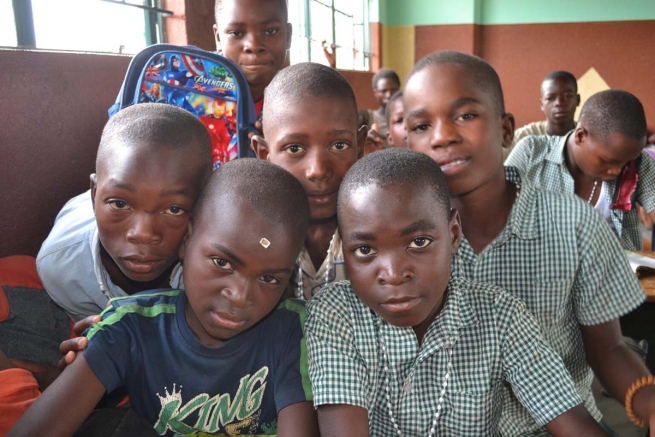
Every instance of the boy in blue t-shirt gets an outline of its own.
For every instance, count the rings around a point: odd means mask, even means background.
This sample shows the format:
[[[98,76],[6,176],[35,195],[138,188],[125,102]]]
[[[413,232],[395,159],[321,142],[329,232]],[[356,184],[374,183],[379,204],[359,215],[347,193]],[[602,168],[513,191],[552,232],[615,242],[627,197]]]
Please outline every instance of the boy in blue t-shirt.
[[[228,163],[213,174],[199,199],[180,254],[184,268],[185,290],[155,291],[112,300],[101,321],[88,332],[89,345],[25,414],[10,434],[14,436],[51,435],[71,435],[82,423],[104,393],[125,385],[133,409],[151,423],[159,435],[262,435],[305,436],[318,434],[308,377],[304,327],[304,307],[296,301],[279,302],[293,271],[294,262],[303,244],[309,221],[309,207],[301,185],[291,174],[270,163],[252,159],[243,159]]]

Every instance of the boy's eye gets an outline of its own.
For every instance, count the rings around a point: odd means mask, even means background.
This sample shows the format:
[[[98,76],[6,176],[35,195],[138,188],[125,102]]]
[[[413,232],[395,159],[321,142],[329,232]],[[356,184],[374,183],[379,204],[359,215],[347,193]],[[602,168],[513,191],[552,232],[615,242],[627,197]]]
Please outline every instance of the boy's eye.
[[[358,246],[354,251],[355,256],[361,258],[369,257],[375,255],[375,252],[371,247],[367,246]]]
[[[266,35],[273,35],[277,34],[279,30],[277,29],[267,29],[265,32]]]
[[[242,36],[244,34],[240,31],[232,31],[228,32],[228,34],[233,37],[238,38]]]
[[[278,280],[274,277],[269,275],[266,275],[262,277],[261,276],[261,280],[266,283],[269,284],[276,285],[274,284],[279,284],[280,281]]]
[[[412,240],[412,241],[409,246],[411,248],[424,248],[431,244],[432,240],[429,239],[425,237],[417,237]]]
[[[350,145],[344,142],[339,142],[332,145],[332,148],[340,151],[348,149],[350,146]]]
[[[216,258],[212,258],[212,262],[218,267],[223,270],[231,270],[232,268],[231,264],[226,260],[221,258],[215,257]]]
[[[476,116],[475,114],[469,113],[464,113],[466,114],[461,114],[458,118],[465,121],[471,120],[475,118]]]
[[[425,131],[428,129],[428,125],[426,124],[418,124],[411,128],[411,131],[418,132],[416,131],[421,132]]]
[[[124,210],[128,208],[128,206],[126,202],[121,200],[112,200],[107,203],[114,209],[119,210]]]
[[[185,210],[179,206],[172,206],[166,210],[166,214],[176,216],[180,216],[184,214],[185,212]]]
[[[297,154],[301,152],[303,150],[301,146],[293,144],[284,149],[284,151],[290,154]]]

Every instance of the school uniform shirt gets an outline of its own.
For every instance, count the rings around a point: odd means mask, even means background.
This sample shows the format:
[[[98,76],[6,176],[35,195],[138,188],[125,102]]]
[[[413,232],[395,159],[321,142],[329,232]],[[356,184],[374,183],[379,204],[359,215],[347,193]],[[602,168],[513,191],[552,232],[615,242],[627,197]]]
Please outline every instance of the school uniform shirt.
[[[412,327],[396,327],[383,320],[357,297],[348,281],[332,284],[322,290],[307,305],[307,341],[309,353],[309,372],[314,394],[314,405],[345,404],[362,407],[368,411],[370,435],[374,437],[388,437],[397,435],[390,417],[386,395],[388,386],[393,417],[405,437],[424,437],[428,434],[437,410],[449,359],[452,365],[436,428],[436,435],[451,436],[499,436],[499,420],[506,382],[532,415],[532,420],[541,426],[582,402],[561,360],[542,338],[536,321],[517,298],[495,286],[451,277],[444,307],[429,327],[420,346]],[[387,356],[382,352],[381,342],[387,345]]]
[[[519,169],[526,180],[530,181],[533,186],[544,190],[555,191],[575,195],[575,187],[574,180],[565,163],[564,154],[566,147],[566,143],[572,132],[563,137],[553,136],[543,136],[527,138],[520,143],[506,160],[505,165],[513,166]],[[618,179],[602,183],[599,209],[606,214],[606,218],[611,224],[619,238],[621,247],[628,250],[641,250],[643,246],[643,238],[640,230],[638,213],[636,207],[629,211],[600,207],[606,204],[611,206],[618,183]],[[655,162],[646,152],[642,152],[637,169],[638,181],[634,200],[643,206],[648,214],[655,210]]]
[[[103,320],[88,331],[89,344],[83,354],[92,370],[109,392],[124,385],[127,389],[131,407],[152,425],[158,434],[168,436],[199,435],[207,436],[242,435],[277,436],[278,413],[288,405],[311,400],[312,394],[308,376],[304,331],[305,309],[301,301],[285,300],[273,311],[253,327],[228,340],[221,347],[209,347],[200,342],[188,326],[185,316],[186,294],[179,290],[140,293],[111,301],[111,307],[102,313]]]
[[[108,273],[102,264],[100,254],[101,245],[92,204],[91,190],[69,200],[57,215],[53,228],[41,247],[36,259],[37,270],[45,289],[54,302],[64,309],[73,321],[78,321],[90,315],[96,315],[106,308],[110,298],[128,295],[123,289],[113,283]],[[171,288],[183,288],[182,277],[182,266],[178,263],[172,272],[170,282]]]
[[[495,284],[522,300],[536,318],[546,341],[561,357],[590,413],[598,422],[602,417],[595,404],[591,389],[593,374],[587,363],[579,325],[597,325],[616,319],[637,307],[645,300],[645,295],[620,246],[601,216],[583,201],[573,196],[533,189],[529,182],[521,178],[516,168],[505,167],[506,179],[521,187],[505,228],[478,256],[464,235],[453,261],[453,274],[471,280]],[[547,435],[512,394],[506,389],[500,425],[504,435],[511,436],[532,432],[536,435]]]
[[[286,295],[290,297],[296,297],[299,289],[299,278],[302,277],[302,286],[305,300],[309,300],[322,288],[327,284],[348,279],[345,267],[342,248],[342,241],[337,229],[334,235],[331,245],[325,259],[317,271],[306,248],[303,248],[297,259],[294,271],[287,288]],[[303,276],[299,276],[301,271]]]

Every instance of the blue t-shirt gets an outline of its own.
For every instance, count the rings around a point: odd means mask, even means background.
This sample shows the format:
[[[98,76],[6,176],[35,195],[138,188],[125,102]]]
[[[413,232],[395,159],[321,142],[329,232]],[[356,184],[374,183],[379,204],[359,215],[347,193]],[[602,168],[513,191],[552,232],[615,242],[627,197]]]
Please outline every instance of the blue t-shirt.
[[[160,435],[252,435],[273,436],[277,434],[277,417],[280,410],[291,404],[313,399],[308,376],[306,348],[304,333],[305,308],[300,301],[286,300],[254,327],[228,340],[223,346],[214,348],[203,345],[188,327],[184,314],[186,295],[180,290],[139,293],[128,297],[113,299],[109,308],[102,313],[103,320],[88,331],[89,344],[83,354],[93,371],[109,392],[123,386],[127,387],[132,407],[151,424]]]

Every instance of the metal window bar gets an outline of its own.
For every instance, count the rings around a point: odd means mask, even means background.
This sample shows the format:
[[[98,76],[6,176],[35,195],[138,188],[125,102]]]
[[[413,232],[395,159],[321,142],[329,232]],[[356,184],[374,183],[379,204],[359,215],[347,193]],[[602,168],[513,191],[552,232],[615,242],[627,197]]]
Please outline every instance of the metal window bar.
[[[141,5],[133,3],[129,3],[125,0],[100,0],[106,2],[143,9],[150,12],[160,14],[167,16],[168,15],[173,15],[173,11],[163,9],[156,6],[156,0],[146,0],[146,4]]]
[[[12,0],[17,40],[17,46],[21,47],[36,48],[36,42],[32,6],[31,0]]]

